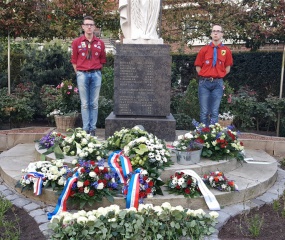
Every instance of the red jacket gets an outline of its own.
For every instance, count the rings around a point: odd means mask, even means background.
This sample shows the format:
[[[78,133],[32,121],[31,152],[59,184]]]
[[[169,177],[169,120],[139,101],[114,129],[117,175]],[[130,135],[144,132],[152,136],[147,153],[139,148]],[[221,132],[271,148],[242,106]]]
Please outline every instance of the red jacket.
[[[197,56],[194,65],[196,66],[200,66],[201,68],[200,73],[199,71],[199,76],[204,77],[223,78],[226,74],[226,68],[227,66],[231,66],[233,65],[233,61],[232,54],[229,48],[223,45],[222,43],[218,45],[217,54],[217,61],[216,66],[213,67],[212,64],[213,58],[214,44],[210,43],[210,44],[203,47],[202,47]]]
[[[91,52],[91,58],[87,60],[88,52],[88,46],[89,42],[86,38],[84,34],[82,36],[75,39],[72,43],[72,47],[71,62],[72,64],[76,64],[76,69],[80,71],[81,70],[85,70],[102,69],[104,63],[106,63],[106,58],[105,45],[103,41],[98,38],[94,36],[90,44],[92,45],[90,46]]]

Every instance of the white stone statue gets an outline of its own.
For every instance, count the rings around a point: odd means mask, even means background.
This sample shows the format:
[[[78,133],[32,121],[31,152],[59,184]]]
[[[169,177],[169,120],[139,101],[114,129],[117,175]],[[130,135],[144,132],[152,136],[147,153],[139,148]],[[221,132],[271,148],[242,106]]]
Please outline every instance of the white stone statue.
[[[120,23],[122,31],[124,35],[123,43],[156,44],[154,43],[162,44],[163,40],[158,37],[157,30],[157,24],[159,16],[160,10],[160,0],[119,0]]]

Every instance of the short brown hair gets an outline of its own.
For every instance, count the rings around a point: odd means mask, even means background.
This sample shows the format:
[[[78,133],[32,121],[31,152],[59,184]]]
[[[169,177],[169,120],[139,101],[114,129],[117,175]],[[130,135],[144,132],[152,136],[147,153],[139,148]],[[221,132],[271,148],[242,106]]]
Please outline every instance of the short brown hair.
[[[87,20],[92,20],[94,23],[94,21],[93,17],[89,16],[85,16],[83,20],[83,25],[84,23],[84,21]]]

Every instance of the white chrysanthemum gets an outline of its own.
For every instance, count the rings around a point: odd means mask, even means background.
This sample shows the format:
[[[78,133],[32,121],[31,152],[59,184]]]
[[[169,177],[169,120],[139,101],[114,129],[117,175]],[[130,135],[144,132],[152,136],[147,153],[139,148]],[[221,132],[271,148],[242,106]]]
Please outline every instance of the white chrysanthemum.
[[[82,152],[78,154],[80,158],[84,158],[85,157],[85,153],[83,152]]]
[[[77,162],[77,159],[73,159],[72,162],[73,165],[77,164],[78,160]]]
[[[213,141],[210,143],[214,146],[218,145],[217,144],[217,141],[215,141],[217,140]]]
[[[175,185],[176,185],[178,181],[177,177],[174,177],[172,180],[172,184]]]
[[[179,178],[177,182],[180,187],[185,181],[184,178]]]
[[[194,136],[190,133],[187,133],[184,135],[186,139],[192,139],[193,137]]]
[[[184,135],[179,135],[178,138],[178,140],[183,140],[184,139]]]
[[[76,136],[77,138],[81,138],[82,137],[81,133],[77,133]]]
[[[97,156],[96,158],[98,161],[102,159],[102,157],[101,156]]]
[[[176,147],[179,143],[179,141],[174,141],[172,144],[172,146]]]
[[[89,147],[87,148],[94,148],[95,147],[94,144],[95,143],[89,142],[87,146]]]
[[[159,161],[162,159],[161,156],[162,155],[156,155],[155,158],[158,162]]]
[[[83,146],[87,145],[88,142],[87,139],[83,138],[81,141],[81,143]]]

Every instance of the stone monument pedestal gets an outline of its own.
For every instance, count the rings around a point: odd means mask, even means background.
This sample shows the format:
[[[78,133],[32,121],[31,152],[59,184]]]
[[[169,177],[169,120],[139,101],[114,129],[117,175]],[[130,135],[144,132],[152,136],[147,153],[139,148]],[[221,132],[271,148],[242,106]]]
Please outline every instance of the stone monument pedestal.
[[[142,125],[146,131],[152,133],[158,137],[167,141],[174,141],[175,137],[176,121],[170,113],[171,77],[171,65],[170,46],[161,44],[116,44],[116,53],[114,63],[114,111],[105,119],[105,138],[111,136],[115,131],[119,131],[122,128],[131,128],[137,125]]]
[[[131,128],[137,125],[142,125],[145,129],[147,131],[154,134],[156,136],[161,139],[163,139],[166,141],[173,141],[175,140],[175,136],[176,122],[174,118],[171,113],[169,116],[163,118],[147,117],[140,117],[116,116],[113,112],[106,118],[105,123],[106,127],[105,128],[105,136],[106,138],[112,135],[115,131],[119,131],[123,128]]]

